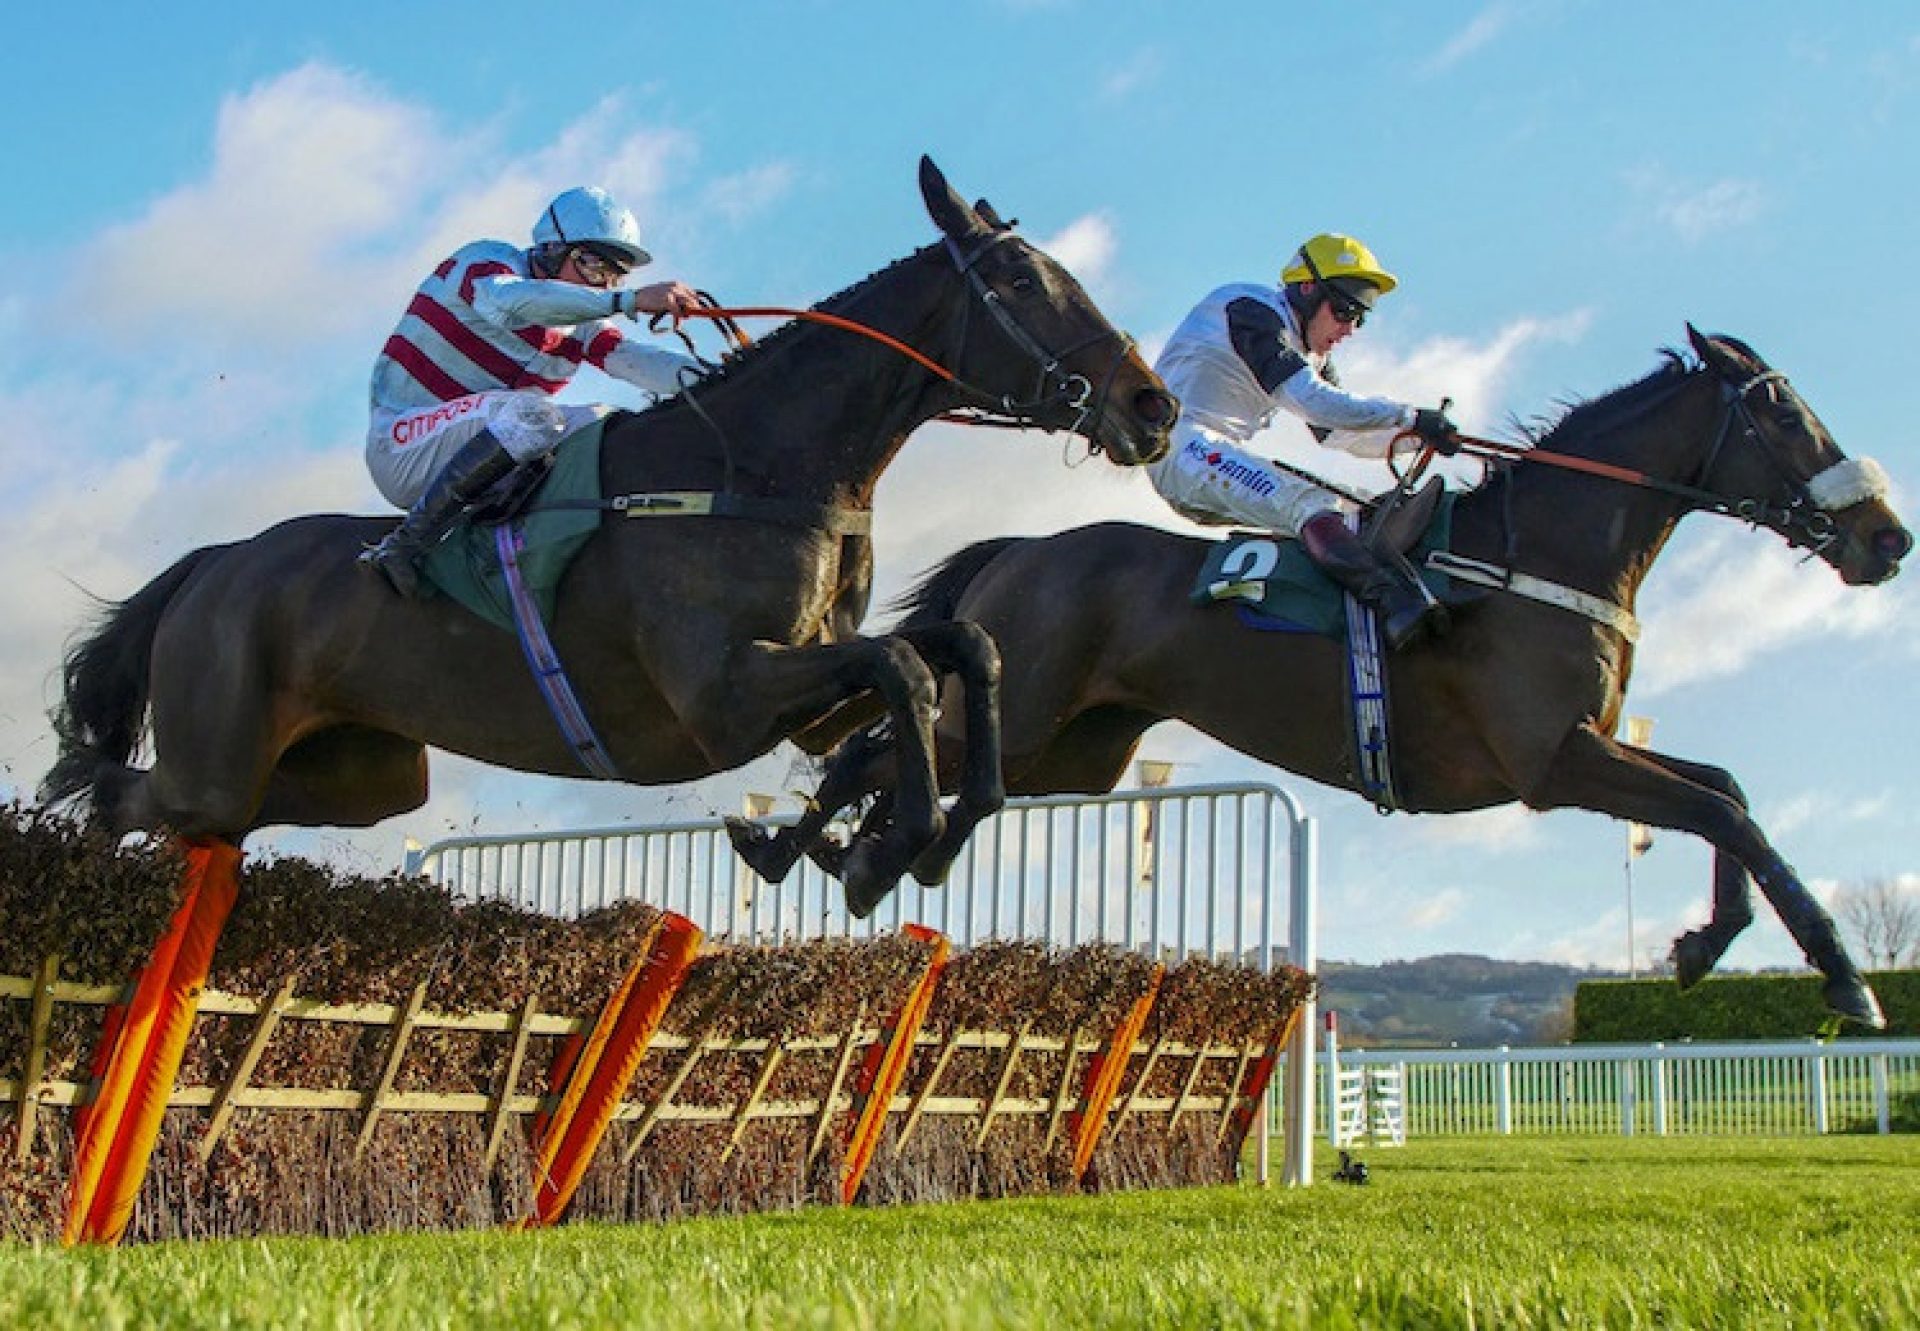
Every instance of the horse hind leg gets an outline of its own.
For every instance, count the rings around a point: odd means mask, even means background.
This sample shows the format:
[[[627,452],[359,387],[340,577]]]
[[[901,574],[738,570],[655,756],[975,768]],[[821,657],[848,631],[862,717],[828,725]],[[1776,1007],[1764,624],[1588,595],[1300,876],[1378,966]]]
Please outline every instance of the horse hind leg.
[[[958,678],[963,699],[965,739],[956,801],[946,812],[946,824],[940,836],[914,860],[910,870],[916,880],[927,887],[943,884],[967,839],[979,823],[1004,808],[1006,795],[1003,773],[1000,704],[1001,663],[997,647],[988,632],[971,623],[958,621],[905,628],[900,633],[937,672]]]
[[[1626,747],[1584,725],[1572,732],[1555,755],[1544,780],[1525,799],[1532,808],[1577,807],[1700,836],[1750,874],[1810,964],[1824,975],[1823,998],[1831,1011],[1877,1030],[1886,1023],[1873,992],[1846,951],[1832,920],[1770,844],[1739,798],[1696,781],[1647,754]],[[1716,869],[1716,891],[1730,881]],[[1710,949],[1696,946],[1693,965]],[[1736,914],[1726,917],[1722,929],[1731,928]],[[1730,896],[1739,893],[1739,883],[1732,883]]]
[[[391,733],[357,725],[338,725],[321,730],[300,740],[279,757],[252,825],[364,827],[423,806],[429,793],[426,751],[420,743]]]

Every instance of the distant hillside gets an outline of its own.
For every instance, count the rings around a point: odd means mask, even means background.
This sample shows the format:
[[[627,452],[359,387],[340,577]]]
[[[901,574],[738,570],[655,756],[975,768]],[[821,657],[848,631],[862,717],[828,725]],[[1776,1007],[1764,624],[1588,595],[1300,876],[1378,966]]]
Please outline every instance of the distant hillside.
[[[1340,962],[1321,962],[1320,1009],[1337,1011],[1343,1045],[1439,1046],[1474,1046],[1554,1044],[1571,1038],[1572,993],[1579,981],[1610,976],[1616,972],[1541,962],[1513,962],[1466,954],[1445,954],[1372,966]]]

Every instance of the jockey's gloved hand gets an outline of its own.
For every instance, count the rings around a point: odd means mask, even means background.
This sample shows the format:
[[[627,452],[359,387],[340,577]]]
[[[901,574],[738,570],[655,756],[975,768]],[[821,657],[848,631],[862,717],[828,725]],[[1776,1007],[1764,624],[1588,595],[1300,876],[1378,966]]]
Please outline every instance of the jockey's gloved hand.
[[[1453,456],[1459,452],[1461,445],[1458,428],[1443,409],[1433,409],[1422,408],[1416,410],[1412,429],[1424,443],[1443,456]]]

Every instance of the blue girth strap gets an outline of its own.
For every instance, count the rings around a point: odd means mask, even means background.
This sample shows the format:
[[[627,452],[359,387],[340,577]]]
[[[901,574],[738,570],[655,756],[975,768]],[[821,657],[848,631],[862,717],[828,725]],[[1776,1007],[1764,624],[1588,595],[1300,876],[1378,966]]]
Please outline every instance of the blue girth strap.
[[[532,674],[563,735],[591,776],[616,781],[620,774],[584,714],[551,641],[538,606],[524,579],[517,559],[523,542],[520,522],[504,522],[495,527],[495,544],[512,609],[518,638]]]

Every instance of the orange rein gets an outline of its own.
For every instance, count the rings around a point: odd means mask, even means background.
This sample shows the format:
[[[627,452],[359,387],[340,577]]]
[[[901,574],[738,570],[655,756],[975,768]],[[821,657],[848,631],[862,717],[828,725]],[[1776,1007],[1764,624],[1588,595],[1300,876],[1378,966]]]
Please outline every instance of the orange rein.
[[[878,342],[903,355],[947,382],[957,382],[956,375],[914,348],[883,332],[843,317],[815,310],[778,307],[751,307],[727,308],[714,305],[703,305],[676,315],[675,326],[684,318],[703,318],[720,321],[742,318],[765,317],[784,317],[818,323],[852,332]]]
[[[1678,487],[1646,473],[1584,458],[1529,446],[1516,445],[1458,433],[1461,451],[1473,455],[1544,464],[1603,477],[1642,487],[1678,493],[1692,493],[1685,487]],[[1435,455],[1435,449],[1424,444],[1408,474],[1408,480],[1422,473]],[[1394,445],[1406,439],[1418,440],[1419,436],[1412,430],[1403,430],[1394,437]]]

